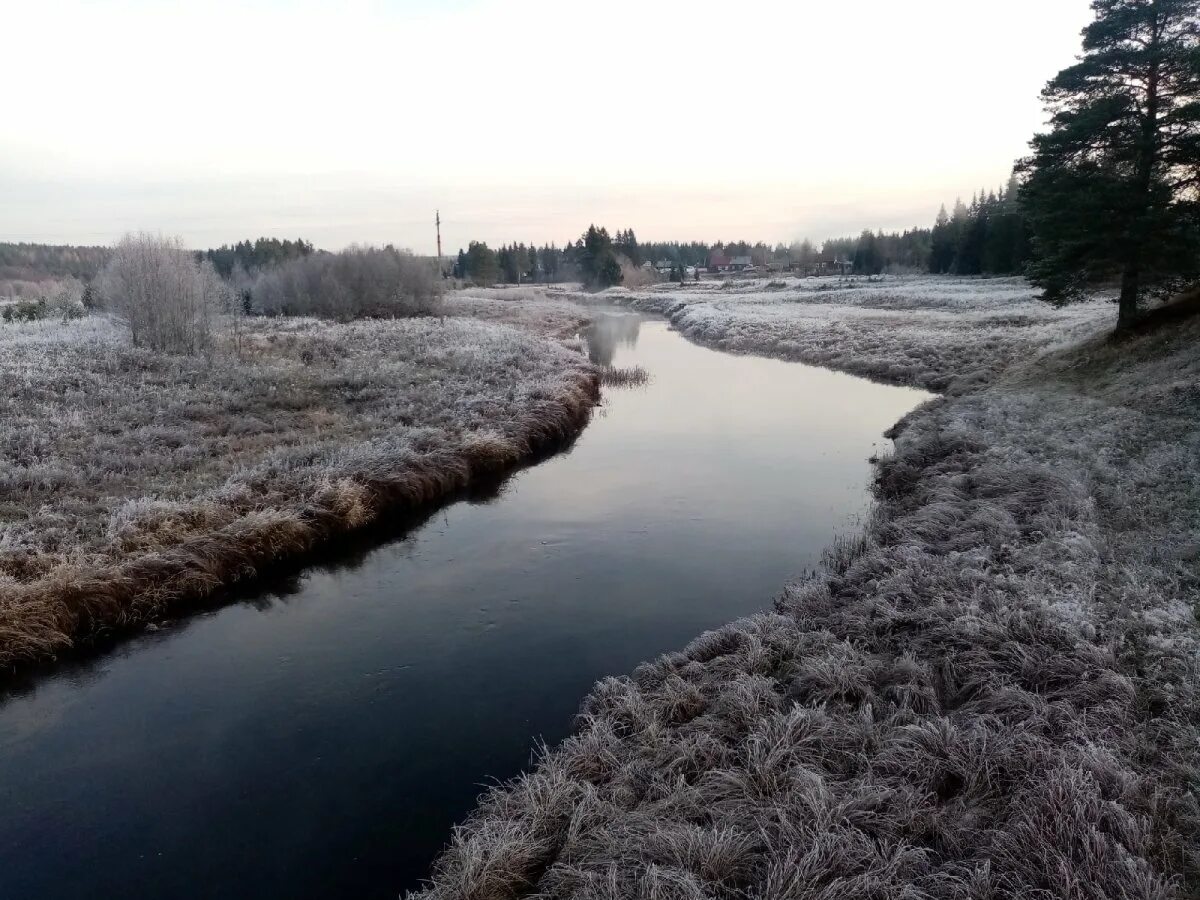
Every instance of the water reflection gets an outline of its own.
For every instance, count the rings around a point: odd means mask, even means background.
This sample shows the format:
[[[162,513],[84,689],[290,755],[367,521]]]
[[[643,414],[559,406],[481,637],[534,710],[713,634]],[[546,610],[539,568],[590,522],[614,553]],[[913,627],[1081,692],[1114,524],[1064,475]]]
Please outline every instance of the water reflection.
[[[632,348],[636,345],[643,317],[636,314],[617,313],[598,315],[584,332],[590,360],[598,365],[611,366],[620,348]]]
[[[189,622],[232,604],[242,604],[263,613],[303,592],[310,576],[316,573],[333,574],[352,571],[366,564],[372,552],[386,545],[402,556],[413,544],[413,535],[455,503],[475,505],[495,503],[503,496],[505,485],[526,468],[540,464],[558,453],[568,453],[575,439],[535,455],[524,465],[506,473],[485,475],[468,486],[429,506],[396,512],[366,529],[336,537],[299,560],[290,560],[263,571],[252,582],[233,586],[180,612],[177,618],[146,628],[140,626],[127,632],[110,633],[62,652],[55,660],[27,666],[6,677],[0,687],[0,704],[35,690],[46,678],[68,678],[77,684],[85,683],[96,673],[104,671],[112,655],[135,653],[148,644],[170,639],[173,631],[187,626]]]
[[[683,340],[660,321],[618,316],[601,322],[588,337],[593,358],[603,365],[646,367],[655,378],[647,390],[607,392],[608,415],[593,421],[573,449],[463,502],[413,521],[393,520],[391,540],[359,543],[264,587],[256,594],[85,662],[32,680],[0,709],[0,897],[157,896],[394,896],[417,881],[486,782],[510,777],[527,765],[535,737],[556,741],[567,732],[582,695],[599,676],[622,672],[732,618],[765,608],[789,574],[816,565],[823,547],[867,508],[868,457],[880,434],[923,396],[812,368],[703,350]]]

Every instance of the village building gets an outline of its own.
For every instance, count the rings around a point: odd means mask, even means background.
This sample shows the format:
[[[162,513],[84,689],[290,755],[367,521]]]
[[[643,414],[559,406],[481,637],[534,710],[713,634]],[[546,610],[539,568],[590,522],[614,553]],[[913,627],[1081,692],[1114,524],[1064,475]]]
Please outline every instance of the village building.
[[[753,267],[752,256],[741,256],[731,257],[719,251],[713,251],[709,256],[707,268],[710,273],[722,273],[739,272]]]

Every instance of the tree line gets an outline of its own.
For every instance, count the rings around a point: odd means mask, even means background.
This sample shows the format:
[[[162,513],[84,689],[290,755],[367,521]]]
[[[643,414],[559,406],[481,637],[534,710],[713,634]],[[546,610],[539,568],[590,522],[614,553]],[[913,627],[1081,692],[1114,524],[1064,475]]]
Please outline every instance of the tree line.
[[[633,229],[618,230],[612,235],[604,228],[593,225],[579,238],[563,246],[516,243],[493,250],[484,242],[472,241],[465,250],[459,250],[451,274],[480,284],[575,280],[602,287],[620,283],[629,266],[640,269],[645,263],[677,273],[692,267],[705,268],[719,255],[728,259],[748,258],[753,266],[805,272],[839,271],[846,274],[919,273],[974,275],[1010,275],[1022,273],[1028,260],[1030,244],[1028,231],[1018,198],[1019,186],[1014,178],[1004,189],[978,192],[969,205],[957,200],[951,214],[942,206],[933,226],[890,233],[864,230],[859,236],[827,239],[818,247],[809,240],[771,245],[763,242],[639,242]]]
[[[25,280],[71,277],[86,281],[93,280],[111,257],[112,247],[58,245],[0,242],[0,279]]]
[[[567,280],[578,280],[592,286],[606,287],[621,283],[623,279],[622,264],[637,266],[641,264],[641,256],[633,229],[619,231],[615,240],[605,228],[591,225],[579,239],[566,242],[562,249],[552,243],[538,247],[534,244],[514,243],[493,250],[485,242],[471,241],[466,249],[459,249],[451,270],[454,277],[485,285],[501,282],[518,284]]]
[[[977,192],[968,206],[960,199],[954,205],[952,214],[942,205],[932,228],[917,228],[895,233],[864,231],[859,237],[826,241],[820,254],[823,258],[845,260],[854,274],[876,275],[885,272],[918,272],[975,276],[982,275],[1016,275],[1024,272],[1030,257],[1030,234],[1020,199],[1020,185],[1014,176],[1003,189]]]
[[[336,253],[316,250],[310,242],[261,238],[205,251],[188,250],[179,238],[145,233],[128,234],[108,248],[75,248],[20,244],[0,245],[0,258],[21,269],[41,291],[34,299],[17,298],[0,303],[0,322],[9,323],[56,317],[76,318],[98,308],[114,313],[129,329],[134,345],[174,353],[209,353],[217,344],[219,323],[239,340],[238,320],[247,315],[303,315],[343,321],[359,318],[412,316],[433,313],[444,288],[434,261],[393,247],[352,247]]]
[[[229,278],[237,271],[254,272],[295,259],[311,255],[316,252],[313,244],[302,238],[295,240],[260,237],[254,241],[246,240],[204,251],[199,256],[208,260],[222,277]]]

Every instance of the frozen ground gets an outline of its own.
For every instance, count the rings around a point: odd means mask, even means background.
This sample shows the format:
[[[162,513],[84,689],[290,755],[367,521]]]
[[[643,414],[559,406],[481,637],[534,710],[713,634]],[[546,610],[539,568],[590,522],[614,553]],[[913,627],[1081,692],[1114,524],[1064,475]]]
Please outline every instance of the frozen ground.
[[[570,340],[588,320],[588,314],[579,304],[563,298],[549,296],[543,291],[531,288],[509,287],[510,288],[468,289],[448,294],[442,304],[442,309],[449,315],[472,318],[484,321],[515,325],[544,334]]]
[[[426,898],[585,898],[1159,898],[1195,896],[1200,877],[1196,604],[1200,575],[1200,320],[1171,324],[1116,344],[1100,332],[1115,315],[1107,304],[1058,312],[1038,306],[1022,283],[914,279],[839,291],[822,289],[658,291],[626,296],[624,303],[667,311],[676,325],[705,343],[803,359],[952,391],[900,423],[894,455],[880,462],[876,514],[861,538],[832,548],[826,573],[787,587],[774,610],[698,638],[688,647],[598,684],[583,704],[577,732],[516,783],[488,793],[437,865]]]
[[[509,304],[481,298],[445,317],[332,324],[305,319],[247,320],[236,346],[230,337],[215,359],[173,356],[131,347],[126,330],[102,317],[0,326],[0,669],[22,660],[53,655],[79,636],[157,618],[175,601],[203,595],[270,562],[305,551],[326,536],[370,524],[384,507],[430,500],[462,486],[476,473],[510,464],[582,427],[596,394],[597,375],[580,353],[548,335],[569,332],[560,304]]]

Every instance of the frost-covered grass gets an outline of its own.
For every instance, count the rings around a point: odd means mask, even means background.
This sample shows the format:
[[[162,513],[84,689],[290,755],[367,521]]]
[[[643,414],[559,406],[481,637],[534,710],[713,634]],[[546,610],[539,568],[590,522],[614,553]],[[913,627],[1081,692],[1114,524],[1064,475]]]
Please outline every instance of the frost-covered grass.
[[[447,315],[467,317],[535,329],[542,333],[568,339],[579,333],[588,320],[588,313],[577,304],[565,299],[548,296],[540,289],[514,287],[505,289],[468,289],[447,294],[440,309]]]
[[[1200,576],[1200,318],[1116,342],[1098,333],[1100,311],[1041,311],[1018,282],[982,300],[975,282],[929,283],[920,303],[873,285],[855,289],[844,309],[805,316],[792,310],[826,306],[824,299],[779,295],[776,310],[754,290],[742,301],[704,292],[663,298],[713,325],[706,341],[738,340],[739,349],[779,354],[778,332],[812,353],[805,328],[834,330],[874,309],[912,314],[905,326],[883,316],[862,327],[882,365],[896,347],[897,369],[928,385],[904,340],[949,313],[973,323],[1023,310],[972,356],[958,327],[930,369],[955,378],[954,360],[971,359],[976,376],[898,425],[894,453],[878,465],[877,511],[862,537],[833,548],[825,573],[787,587],[775,611],[731,624],[624,676],[601,681],[583,703],[577,732],[517,782],[489,792],[436,865],[426,899],[536,896],[550,898],[1161,898],[1194,896],[1200,881],[1196,603]]]
[[[934,277],[883,277],[872,279],[788,279],[781,290],[762,280],[708,282],[680,287],[665,286],[649,291],[611,290],[598,295],[573,295],[582,300],[604,300],[666,315],[677,329],[696,341],[728,351],[758,353],[835,368],[874,379],[957,394],[993,379],[1001,371],[1032,353],[1071,343],[1106,326],[1113,313],[1104,301],[1058,309],[1041,302],[1036,291],[1022,279],[977,279]]]
[[[170,355],[133,347],[125,330],[104,318],[0,326],[0,669],[22,660],[52,655],[83,635],[153,619],[179,600],[195,599],[284,557],[300,554],[331,535],[371,524],[386,508],[432,500],[464,485],[480,472],[511,464],[580,429],[596,396],[597,374],[580,353],[547,336],[542,316],[523,323],[518,311],[504,310],[508,321],[531,325],[528,330],[464,317],[363,321],[339,326],[307,319],[252,320],[212,358]]]

